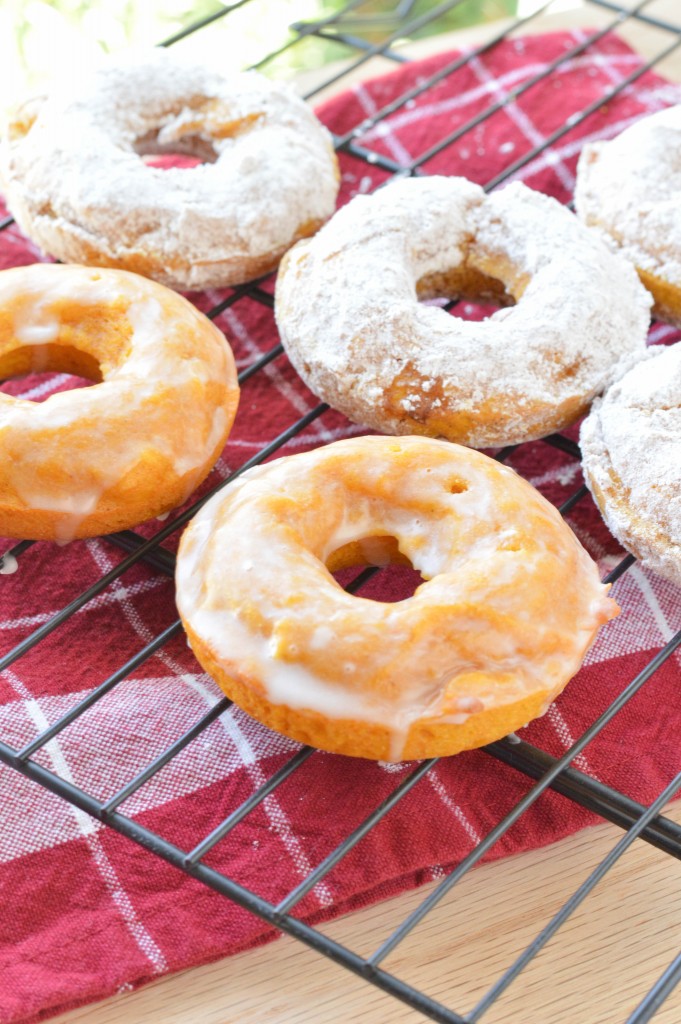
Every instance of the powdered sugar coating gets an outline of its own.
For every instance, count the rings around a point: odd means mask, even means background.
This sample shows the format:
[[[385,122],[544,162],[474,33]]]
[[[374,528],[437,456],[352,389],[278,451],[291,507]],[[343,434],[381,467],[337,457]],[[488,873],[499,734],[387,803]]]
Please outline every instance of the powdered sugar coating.
[[[645,357],[609,389],[603,398],[595,403],[580,431],[585,477],[608,526],[616,538],[651,570],[681,586],[681,343],[669,347],[651,346]]]
[[[399,181],[370,196],[355,197],[313,239],[299,243],[283,261],[277,282],[276,313],[282,340],[294,365],[314,392],[353,419],[386,433],[426,433],[478,447],[519,442],[543,436],[577,419],[609,382],[614,364],[626,353],[644,350],[651,301],[632,270],[557,202],[518,183],[486,197],[481,188],[461,178],[432,177]],[[454,273],[464,276],[463,288],[492,288],[502,280],[508,294],[497,295],[501,302],[519,301],[514,308],[499,310],[483,323],[461,321],[436,307],[419,304],[417,295],[447,294]]]
[[[156,49],[103,65],[75,90],[58,91],[34,111],[16,117],[0,156],[0,171],[11,211],[24,231],[48,252],[66,261],[115,266],[143,273],[173,287],[198,289],[238,283],[273,268],[284,251],[298,239],[314,230],[333,213],[338,185],[337,165],[329,134],[295,92],[254,72],[226,76],[209,67],[189,63],[168,50]],[[192,168],[161,169],[145,165],[140,153],[189,153],[210,161]]]
[[[656,313],[679,324],[681,320],[681,105],[660,111],[633,124],[613,140],[585,145],[579,161],[575,197],[576,212],[586,224],[598,230],[611,246],[633,263],[644,275],[649,274],[680,290],[675,299],[679,307],[675,316],[666,311],[664,299]]]

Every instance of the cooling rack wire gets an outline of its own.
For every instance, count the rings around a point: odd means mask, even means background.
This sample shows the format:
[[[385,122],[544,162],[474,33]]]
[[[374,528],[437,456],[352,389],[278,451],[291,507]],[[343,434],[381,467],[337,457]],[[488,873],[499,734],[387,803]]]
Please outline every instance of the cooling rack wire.
[[[661,812],[681,784],[681,772],[645,807],[573,766],[576,759],[592,740],[616,717],[681,645],[680,629],[632,679],[624,680],[620,695],[558,759],[514,735],[485,748],[486,753],[535,782],[518,803],[492,828],[456,868],[440,880],[368,958],[294,916],[298,904],[435,765],[435,761],[420,762],[403,775],[391,794],[276,906],[205,863],[205,856],[312,755],[310,748],[301,749],[191,850],[181,849],[119,810],[121,805],[192,742],[230,705],[226,698],[219,701],[185,733],[105,802],[51,771],[34,758],[41,749],[164,646],[182,629],[178,620],[145,645],[119,669],[21,750],[0,739],[0,761],[269,923],[435,1021],[445,1024],[474,1024],[485,1014],[638,839],[647,842],[668,856],[681,858],[681,827]],[[388,956],[549,788],[622,829],[621,837],[471,1010],[461,1012],[397,977],[382,965]],[[525,82],[501,96],[465,124],[451,131],[407,166],[369,148],[363,138],[367,131],[470,61],[521,30],[531,30],[533,21],[552,6],[547,3],[491,29],[485,41],[441,68],[334,141],[336,148],[393,175],[417,175],[433,156],[460,139],[534,85],[548,79],[562,63],[583,52],[615,29],[655,29],[661,41],[656,52],[599,98],[509,164],[484,186],[493,190],[650,69],[658,66],[681,46],[681,27],[656,14],[654,0],[627,6],[605,0],[590,0],[589,10],[600,15],[600,27]],[[332,86],[339,88],[374,57],[398,65],[408,60],[399,42],[425,28],[437,28],[439,21],[469,0],[449,0],[425,11],[417,4],[403,0],[381,16],[365,15],[366,0],[353,0],[342,9],[316,21],[295,24],[291,38],[255,65],[264,70],[276,57],[311,38],[332,40],[351,55],[306,93],[309,101]],[[174,558],[161,544],[184,526],[196,510],[196,503],[160,529],[149,539],[127,530],[108,539],[126,552],[122,560],[0,658],[0,672],[11,667],[141,560],[161,574],[172,575]],[[640,998],[625,1024],[640,1024],[651,1019],[681,978],[681,951]],[[328,410],[320,403],[285,428],[233,474],[231,480],[278,451]],[[273,299],[264,281],[237,287],[207,314],[213,319],[233,306],[250,302],[271,309]],[[257,0],[240,0],[185,28],[161,45],[171,45],[248,5],[257,9]],[[283,353],[277,343],[239,374],[242,385]],[[556,434],[544,440],[573,460],[579,459],[579,447],[568,437]],[[565,500],[560,509],[564,516],[588,496],[583,485]],[[634,562],[628,555],[607,574],[606,581],[615,582]],[[378,569],[361,571],[349,588],[357,592]],[[32,542],[19,542],[4,555],[19,561]],[[369,24],[382,41],[369,43],[359,32]],[[510,446],[496,455],[504,462],[516,449]],[[589,1022],[587,993],[582,1020]],[[0,222],[0,231],[10,227],[11,219]]]

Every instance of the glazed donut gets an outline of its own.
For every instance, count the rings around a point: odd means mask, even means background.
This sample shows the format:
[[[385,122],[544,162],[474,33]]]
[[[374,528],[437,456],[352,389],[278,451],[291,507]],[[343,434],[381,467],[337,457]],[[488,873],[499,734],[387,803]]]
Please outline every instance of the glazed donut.
[[[127,272],[50,264],[39,264],[0,272],[0,374],[4,377],[53,370],[76,374],[100,382],[91,387],[53,394],[40,404],[0,393],[0,535],[19,538],[69,540],[123,529],[167,512],[183,502],[210,470],[221,451],[232,424],[239,399],[232,350],[217,328],[182,297],[158,284]]]
[[[618,611],[591,560],[553,506],[511,470],[470,449],[423,437],[393,438],[370,436],[341,441],[250,470],[204,506],[182,536],[177,566],[177,603],[191,645],[201,664],[236,703],[276,731],[329,751],[391,761],[449,754],[495,740],[541,714],[576,671],[598,628]],[[390,605],[348,594],[329,573],[357,560],[382,565],[398,554],[412,562],[425,581],[411,598]]]
[[[55,94],[36,108],[21,109],[9,127],[7,140],[0,154],[0,171],[11,212],[24,232],[50,254],[66,261],[131,270],[178,289],[201,289],[237,284],[273,270],[282,255],[296,240],[315,231],[333,212],[338,186],[338,170],[329,135],[305,103],[290,90],[254,72],[226,76],[201,65],[190,64],[166,49],[155,49],[122,63],[107,63],[78,86]],[[198,167],[163,169],[145,165],[140,155],[166,152],[191,154],[207,161]]]
[[[597,401],[582,426],[580,440],[585,478],[607,525],[615,537],[649,569],[681,586],[681,343],[670,347],[650,346],[645,359],[634,366]]]
[[[466,179],[434,177],[398,181],[372,195],[355,197],[311,240],[299,243],[283,260],[277,280],[276,315],[282,341],[296,370],[314,393],[353,420],[385,433],[435,435],[476,447],[519,443],[558,431],[581,416],[608,382],[614,364],[624,353],[643,349],[649,320],[649,297],[626,262],[616,258],[559,203],[518,183],[489,196]],[[499,310],[484,322],[466,322],[418,302],[418,297],[453,296],[486,297],[504,305],[517,300],[517,308]]]
[[[619,253],[635,266],[643,283],[654,298],[654,314],[659,318],[681,327],[681,148],[681,105],[657,112],[635,123],[612,140],[585,145],[579,160],[575,193],[576,211],[585,224],[594,229]]]

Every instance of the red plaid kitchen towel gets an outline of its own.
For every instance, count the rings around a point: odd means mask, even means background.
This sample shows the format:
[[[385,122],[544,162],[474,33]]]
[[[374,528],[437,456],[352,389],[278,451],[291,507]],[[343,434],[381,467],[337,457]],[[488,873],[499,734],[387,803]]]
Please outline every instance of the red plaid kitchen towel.
[[[0,1022],[33,1021],[267,940],[273,929],[7,768],[0,768]],[[461,859],[517,801],[530,783],[481,752],[471,752],[442,761],[296,908],[307,921],[320,920],[431,879]],[[137,564],[0,676],[0,738],[17,747],[28,742],[176,618],[171,580]],[[408,767],[377,764],[317,753],[210,853],[207,862],[271,901],[281,900],[388,793]],[[177,636],[37,755],[41,764],[100,798],[107,798],[200,717],[219,693]],[[232,708],[120,808],[185,850],[194,846],[290,756],[296,745],[263,728]],[[485,181],[541,143],[575,111],[602,97],[641,63],[638,57],[612,35],[563,63],[552,74],[427,162],[426,170]],[[679,590],[633,567],[614,587],[624,613],[604,630],[581,671],[544,718],[523,731],[528,740],[558,755],[589,725],[680,624]],[[506,41],[422,94],[363,136],[362,143],[405,166],[450,131],[531,78],[586,37],[571,33]],[[578,768],[642,801],[651,799],[679,768],[679,660],[670,660],[577,760]],[[11,648],[123,557],[105,537],[60,547],[40,542],[23,553],[17,574],[3,577],[0,589],[2,650]],[[572,194],[578,152],[586,139],[613,136],[639,117],[681,100],[681,88],[649,72],[513,175],[567,202]],[[317,403],[282,357],[246,383],[234,431],[211,482],[239,466],[267,441]],[[451,53],[409,65],[330,101],[318,112],[331,129],[342,134],[453,59]],[[493,858],[555,841],[591,821],[587,813],[558,796],[546,794],[492,850]],[[557,504],[579,485],[577,463],[539,442],[521,447],[511,462]],[[277,342],[270,311],[242,299],[219,319],[243,367]],[[620,554],[589,499],[578,503],[569,521],[605,570]],[[285,446],[292,453],[361,431],[330,411]],[[341,201],[375,187],[386,176],[370,165],[343,155]],[[0,234],[0,266],[20,265],[44,258],[14,227]],[[64,376],[27,378],[9,385],[13,392],[36,400],[70,383]],[[366,593],[398,597],[408,580],[385,576]],[[671,329],[657,326],[654,341],[677,339]],[[194,298],[205,309],[223,296],[215,293]]]

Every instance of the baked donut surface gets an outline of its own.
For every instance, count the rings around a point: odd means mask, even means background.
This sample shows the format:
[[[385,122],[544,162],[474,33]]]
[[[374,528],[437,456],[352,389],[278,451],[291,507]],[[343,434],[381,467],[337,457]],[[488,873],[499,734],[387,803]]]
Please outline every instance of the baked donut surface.
[[[231,698],[253,716],[285,735],[330,751],[378,759],[397,760],[448,754],[491,742],[541,714],[576,671],[599,626],[619,612],[591,560],[553,506],[511,470],[470,449],[423,437],[393,438],[370,436],[341,441],[253,469],[211,499],[198,513],[181,538],[176,577],[178,607],[196,657]],[[426,580],[410,598],[389,605],[350,594],[340,588],[330,571],[359,562],[381,564],[407,558]]]
[[[681,104],[658,112],[636,122],[611,140],[591,143],[585,146],[579,159],[575,195],[576,212],[585,224],[599,232],[613,248],[635,266],[643,283],[654,297],[654,315],[681,328]]]
[[[581,428],[580,440],[585,478],[607,525],[615,537],[649,569],[681,586],[681,343],[669,346],[650,346],[645,359],[634,366],[596,402]]]
[[[158,48],[121,62],[108,62],[82,82],[16,114],[0,153],[0,176],[11,211],[24,232],[49,253],[64,261],[120,268],[147,275],[168,286],[184,290],[233,285],[269,272],[295,240],[315,231],[333,212],[338,186],[337,163],[328,132],[295,92],[255,72],[227,75],[188,61],[165,49]],[[206,161],[195,167],[161,169],[144,164],[142,154],[189,154]]]
[[[53,394],[40,404],[0,393],[0,535],[30,539],[70,540],[129,527],[179,506],[206,476],[222,450],[237,410],[238,388],[232,351],[220,331],[185,299],[162,286],[131,273],[54,264],[39,264],[0,272],[0,375],[5,378],[32,372],[57,370],[99,381],[94,386]]]
[[[439,436],[476,447],[516,443],[547,435],[577,420],[608,383],[614,363],[625,353],[644,349],[651,301],[630,266],[615,256],[558,202],[516,183],[487,197],[480,187],[462,178],[433,177],[398,181],[369,196],[357,196],[312,239],[298,243],[281,262],[276,291],[276,315],[282,341],[295,368],[313,392],[357,422],[386,433]],[[458,296],[487,298],[516,307],[500,309],[484,322],[466,322],[417,299]]]

